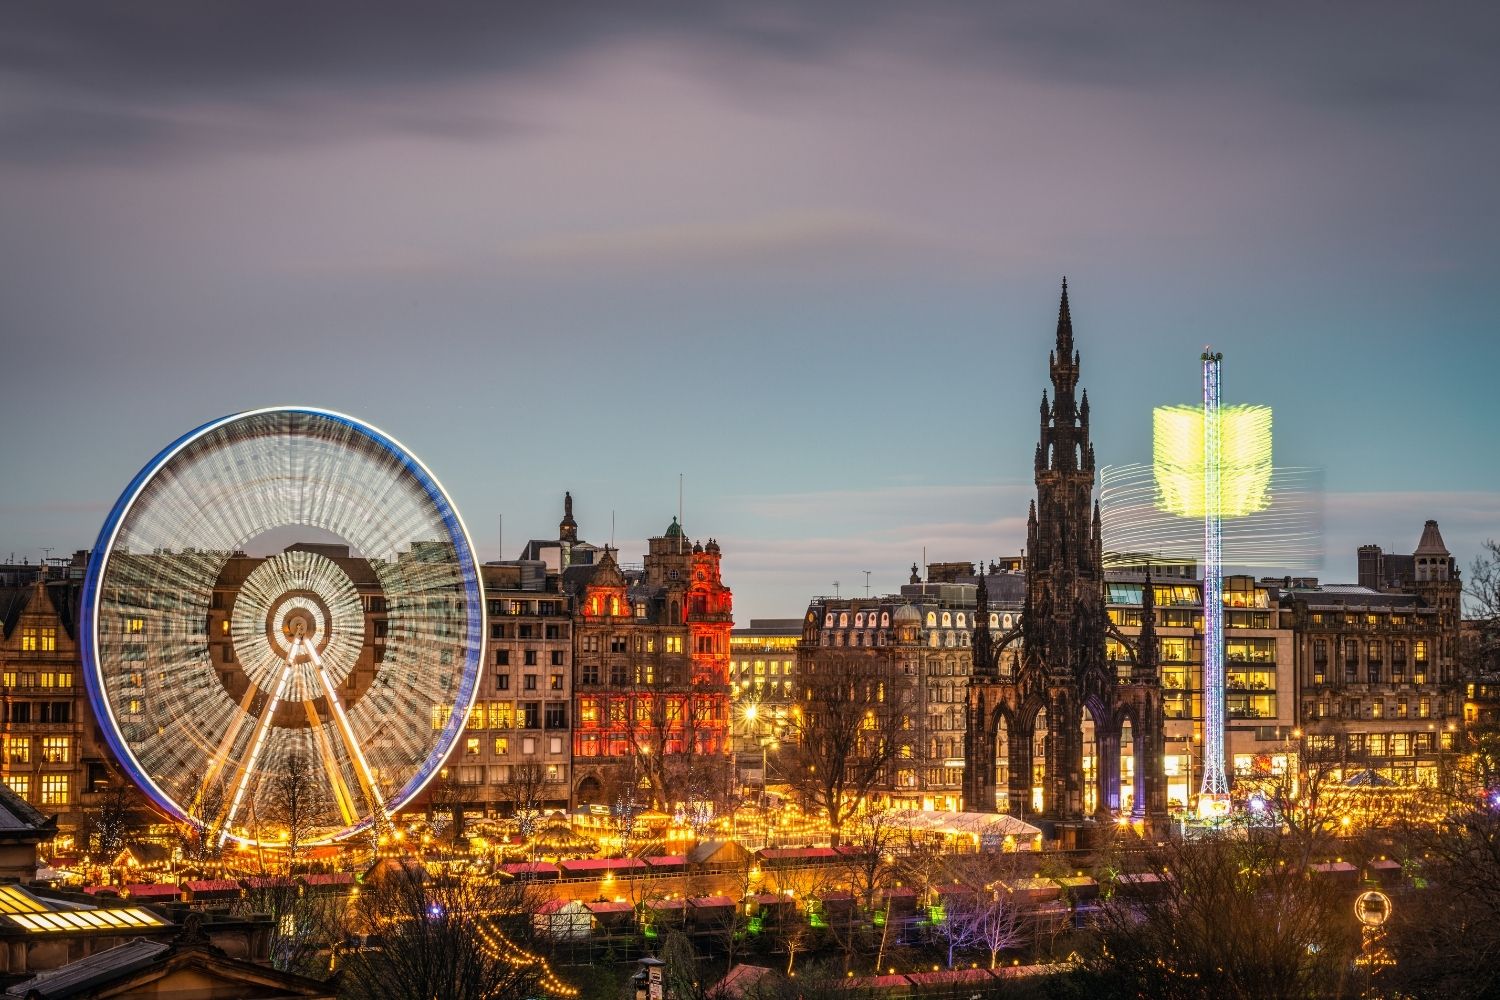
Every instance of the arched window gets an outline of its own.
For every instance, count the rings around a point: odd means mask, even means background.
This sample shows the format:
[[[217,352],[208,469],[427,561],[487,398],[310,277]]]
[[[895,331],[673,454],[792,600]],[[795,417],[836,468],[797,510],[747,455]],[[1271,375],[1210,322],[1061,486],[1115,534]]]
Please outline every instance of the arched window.
[[[966,615],[961,612],[956,615],[956,625],[960,628],[964,628],[966,625]]]
[[[928,627],[935,627],[937,624],[937,616],[935,612],[929,611],[926,617],[926,623]]]
[[[839,616],[839,627],[847,627],[849,623],[849,617],[848,612],[841,612]]]
[[[610,600],[610,612],[611,616],[618,616],[620,613],[620,599],[616,596],[612,596]]]
[[[882,612],[880,616],[880,627],[885,628],[890,626],[890,619],[889,612]]]
[[[989,625],[991,628],[995,628],[999,627],[999,617],[998,613],[992,612],[989,615]]]
[[[825,627],[832,627],[834,624],[834,616],[831,612],[824,615],[825,617],[824,623]]]
[[[865,617],[863,611],[855,614],[854,624],[856,628],[863,628]]]
[[[941,616],[943,628],[946,628],[952,626],[952,613],[944,611]]]

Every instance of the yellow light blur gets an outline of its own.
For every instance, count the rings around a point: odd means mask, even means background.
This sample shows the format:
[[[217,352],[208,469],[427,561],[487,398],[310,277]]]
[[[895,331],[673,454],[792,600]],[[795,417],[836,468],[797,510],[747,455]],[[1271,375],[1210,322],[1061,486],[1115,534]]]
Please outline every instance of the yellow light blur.
[[[1259,404],[1222,407],[1218,415],[1220,446],[1220,513],[1223,518],[1243,517],[1266,508],[1270,503],[1269,486],[1272,474],[1272,410]],[[1165,406],[1153,411],[1154,469],[1158,507],[1168,513],[1197,518],[1204,516],[1204,413],[1200,406]]]

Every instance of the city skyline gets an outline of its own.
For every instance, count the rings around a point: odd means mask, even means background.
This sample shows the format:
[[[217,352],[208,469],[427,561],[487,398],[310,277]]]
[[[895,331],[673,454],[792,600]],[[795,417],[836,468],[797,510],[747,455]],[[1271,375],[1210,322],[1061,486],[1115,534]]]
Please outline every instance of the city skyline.
[[[411,446],[450,490],[482,558],[514,557],[528,537],[550,537],[571,489],[583,537],[634,557],[675,515],[681,473],[688,535],[720,539],[739,618],[795,616],[813,593],[893,592],[916,561],[995,558],[1021,549],[1039,396],[1061,275],[1067,274],[1102,466],[1148,460],[1152,406],[1193,401],[1203,344],[1225,352],[1227,399],[1274,407],[1278,464],[1323,467],[1327,490],[1324,579],[1352,582],[1359,543],[1407,552],[1432,517],[1464,569],[1500,516],[1500,471],[1492,461],[1496,245],[1488,233],[1499,71],[1485,55],[1496,30],[1492,11],[1439,21],[1395,5],[1258,15],[1156,7],[1125,13],[969,6],[662,7],[633,18],[453,6],[419,27],[370,7],[221,6],[222,18],[194,18],[187,6],[141,5],[106,22],[67,4],[5,11],[7,94],[0,165],[7,368],[1,552],[31,559],[87,547],[128,479],[177,434],[238,409],[293,402],[345,410]]]

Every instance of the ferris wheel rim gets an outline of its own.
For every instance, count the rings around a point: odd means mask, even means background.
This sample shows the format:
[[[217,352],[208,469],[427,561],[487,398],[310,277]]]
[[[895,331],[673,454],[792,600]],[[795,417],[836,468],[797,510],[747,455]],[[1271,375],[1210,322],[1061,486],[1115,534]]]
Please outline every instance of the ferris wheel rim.
[[[188,814],[174,796],[161,787],[131,750],[107,694],[99,645],[100,590],[118,535],[141,494],[165,466],[195,442],[230,423],[270,414],[302,414],[326,418],[351,428],[379,446],[413,476],[434,505],[454,547],[467,605],[464,666],[459,675],[462,683],[450,718],[438,737],[437,746],[445,748],[441,755],[431,750],[415,775],[389,798],[404,805],[419,794],[436,777],[444,759],[450,753],[479,694],[484,666],[483,589],[471,538],[459,512],[444,487],[419,456],[393,436],[367,422],[337,410],[301,404],[266,405],[225,415],[185,432],[153,456],[130,481],[109,512],[88,558],[78,616],[79,640],[86,691],[105,743],[129,778],[145,788],[152,803],[180,822],[202,827],[201,821]],[[330,836],[310,841],[309,845],[347,839],[369,829],[377,820],[372,814]],[[225,832],[226,838],[241,844],[254,843],[256,839]]]

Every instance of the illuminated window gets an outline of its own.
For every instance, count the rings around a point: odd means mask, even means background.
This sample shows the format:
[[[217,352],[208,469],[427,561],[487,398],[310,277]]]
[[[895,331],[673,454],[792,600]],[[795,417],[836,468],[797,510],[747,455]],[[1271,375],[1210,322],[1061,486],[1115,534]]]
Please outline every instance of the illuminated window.
[[[0,678],[0,682],[3,682],[3,686],[8,688],[17,686],[17,674],[13,671],[6,671]]]
[[[129,617],[124,620],[124,631],[128,634],[140,634],[144,632],[144,619],[139,617]]]
[[[466,740],[465,747],[465,751],[466,755],[478,755],[480,752],[480,738],[472,737]]]
[[[446,727],[451,718],[452,707],[445,705],[433,705],[431,712],[431,726],[434,731],[441,731]]]
[[[28,798],[30,787],[30,778],[26,775],[11,775],[4,779],[6,783],[17,795],[23,799]]]
[[[21,631],[21,647],[23,651],[35,651],[37,648],[38,637],[36,628],[23,628]]]
[[[584,698],[579,701],[580,709],[580,722],[586,726],[598,723],[599,713],[598,700],[593,698]]]
[[[488,719],[489,729],[507,729],[512,728],[514,715],[512,702],[497,701],[489,703]]]
[[[228,618],[221,620],[221,634],[227,636],[230,632],[230,622]]]
[[[40,805],[64,805],[68,804],[69,776],[65,774],[47,774],[42,776]]]
[[[47,762],[56,763],[68,763],[70,758],[71,738],[64,736],[47,736],[42,738],[42,759]]]
[[[11,763],[30,764],[31,737],[19,736],[4,736],[3,741],[3,751],[5,759]]]
[[[509,754],[509,736],[502,736],[494,738],[494,754],[501,756]]]
[[[683,641],[681,636],[673,636],[665,638],[665,651],[669,653],[681,653],[683,650]]]
[[[56,648],[56,631],[55,627],[44,627],[40,629],[39,638],[39,649],[43,652],[55,652]]]
[[[564,679],[562,673],[555,673],[550,675],[550,689],[557,691],[563,690],[564,684]]]

